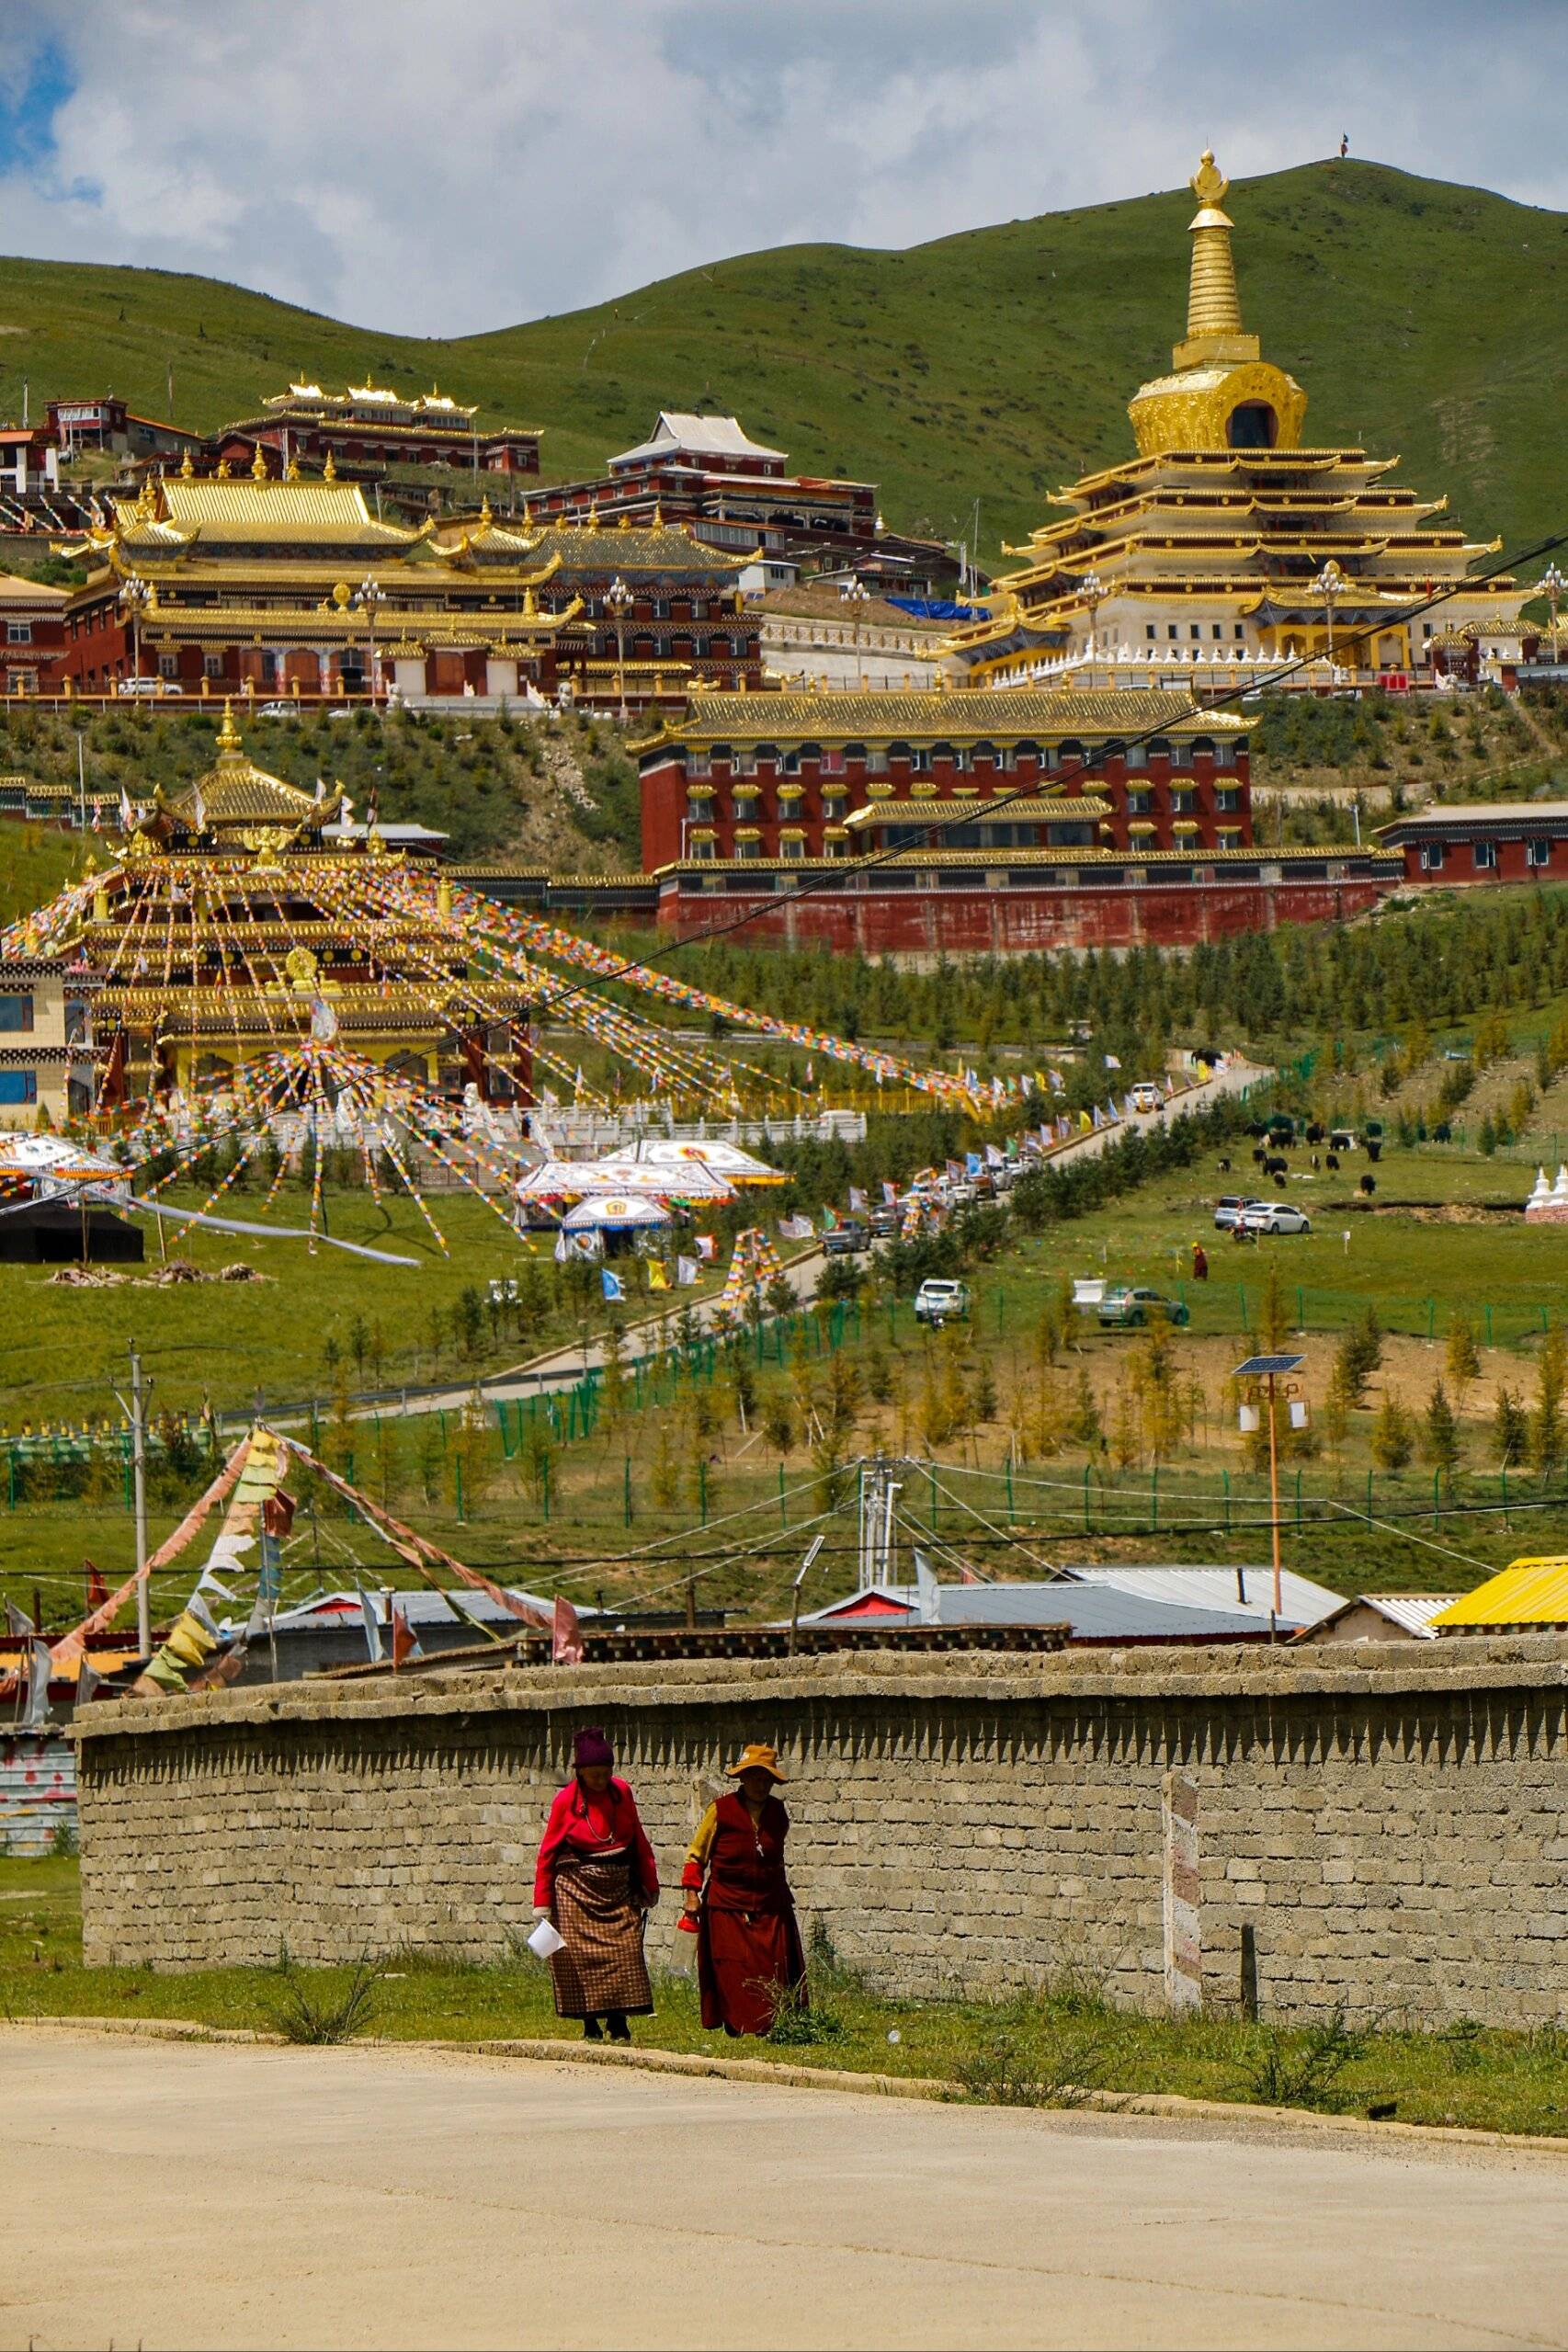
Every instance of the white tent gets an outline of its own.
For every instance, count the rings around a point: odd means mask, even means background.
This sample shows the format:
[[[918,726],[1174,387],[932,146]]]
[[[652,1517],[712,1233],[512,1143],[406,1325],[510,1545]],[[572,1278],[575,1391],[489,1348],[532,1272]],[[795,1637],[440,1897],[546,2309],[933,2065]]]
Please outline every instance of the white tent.
[[[513,1187],[514,1197],[520,1200],[547,1200],[563,1198],[575,1199],[595,1188],[595,1181],[587,1164],[549,1159],[535,1166],[525,1169],[517,1176]]]
[[[671,1221],[670,1212],[655,1200],[621,1195],[597,1195],[584,1199],[562,1220],[562,1231],[571,1233],[598,1229],[617,1231],[666,1225]]]
[[[637,1163],[665,1168],[699,1164],[733,1183],[781,1183],[788,1180],[785,1175],[725,1139],[684,1142],[668,1139],[649,1139],[638,1143],[634,1155]]]
[[[597,1187],[609,1188],[647,1197],[674,1198],[690,1201],[726,1202],[734,1197],[733,1183],[700,1162],[686,1162],[676,1167],[613,1155],[584,1167],[584,1176],[591,1176]]]

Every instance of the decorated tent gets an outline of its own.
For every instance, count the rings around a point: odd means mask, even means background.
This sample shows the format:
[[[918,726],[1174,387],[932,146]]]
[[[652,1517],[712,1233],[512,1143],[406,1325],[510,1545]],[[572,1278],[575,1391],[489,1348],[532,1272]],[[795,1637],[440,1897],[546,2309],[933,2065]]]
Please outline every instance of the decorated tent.
[[[585,1199],[566,1213],[561,1223],[567,1233],[594,1230],[619,1231],[665,1226],[671,1221],[670,1211],[656,1200],[621,1195],[597,1195]]]

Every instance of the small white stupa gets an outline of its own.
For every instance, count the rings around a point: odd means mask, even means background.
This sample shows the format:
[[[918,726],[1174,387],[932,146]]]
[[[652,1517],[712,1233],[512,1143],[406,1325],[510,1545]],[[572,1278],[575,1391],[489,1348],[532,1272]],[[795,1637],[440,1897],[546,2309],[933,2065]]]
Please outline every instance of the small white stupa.
[[[1539,1168],[1535,1186],[1525,1208],[1527,1221],[1568,1223],[1568,1165],[1560,1165],[1555,1184],[1549,1183],[1544,1167]]]

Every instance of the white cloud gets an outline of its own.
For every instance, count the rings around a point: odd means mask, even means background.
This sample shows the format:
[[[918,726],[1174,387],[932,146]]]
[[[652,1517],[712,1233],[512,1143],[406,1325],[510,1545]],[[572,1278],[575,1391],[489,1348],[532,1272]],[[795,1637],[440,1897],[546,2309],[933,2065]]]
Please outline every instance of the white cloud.
[[[483,0],[449,11],[418,0],[271,0],[263,7],[124,0],[110,13],[33,0],[10,17],[2,86],[17,89],[28,50],[52,41],[75,85],[54,117],[54,151],[0,176],[6,245],[16,252],[203,270],[369,324],[420,334],[468,333],[597,301],[720,256],[801,239],[900,245],[997,220],[1179,185],[1208,142],[1233,176],[1280,168],[1326,152],[1346,128],[1357,153],[1553,205],[1568,200],[1568,168],[1557,133],[1563,73],[1550,6],[1513,9],[1506,47],[1468,0],[1434,0],[1406,33],[1370,37],[1360,0],[1319,0],[1306,40],[1296,11],[1259,11],[1254,0]]]

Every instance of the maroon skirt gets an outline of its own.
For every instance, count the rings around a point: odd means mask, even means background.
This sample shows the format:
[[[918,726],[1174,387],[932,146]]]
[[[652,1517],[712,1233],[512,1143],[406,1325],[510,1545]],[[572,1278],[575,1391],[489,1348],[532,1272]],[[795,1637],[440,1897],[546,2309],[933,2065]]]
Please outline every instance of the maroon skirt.
[[[699,1972],[702,2025],[711,2030],[722,2027],[727,2034],[764,2036],[772,2030],[781,2006],[806,2006],[807,1998],[803,1956],[794,1910],[746,1912],[717,1908],[705,1902],[699,1915]]]
[[[653,2008],[644,1954],[645,1912],[631,1897],[630,1857],[623,1853],[589,1858],[561,1859],[556,1871],[551,1916],[565,1945],[551,1960],[557,2015],[574,2019],[611,2014],[649,2015]]]

